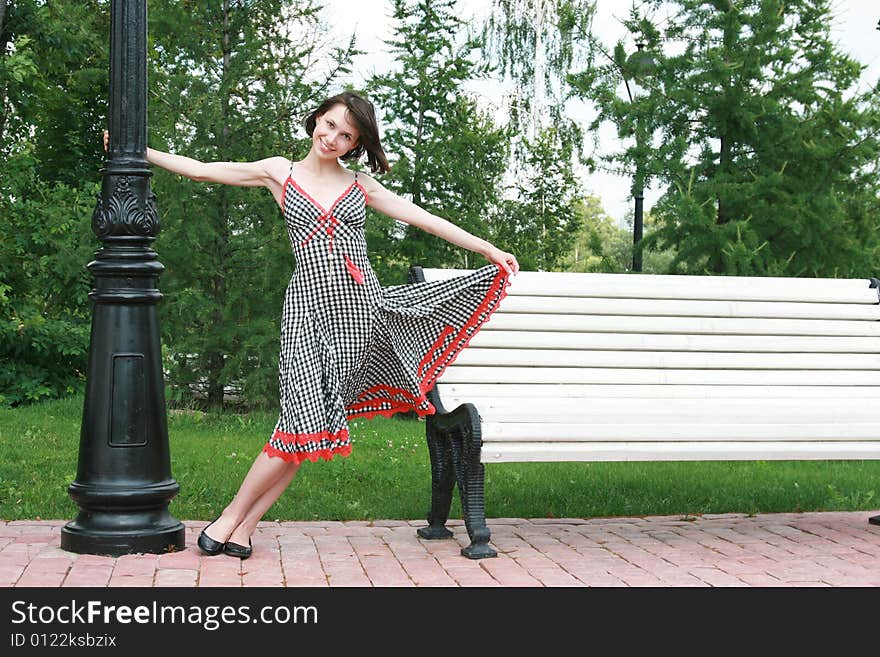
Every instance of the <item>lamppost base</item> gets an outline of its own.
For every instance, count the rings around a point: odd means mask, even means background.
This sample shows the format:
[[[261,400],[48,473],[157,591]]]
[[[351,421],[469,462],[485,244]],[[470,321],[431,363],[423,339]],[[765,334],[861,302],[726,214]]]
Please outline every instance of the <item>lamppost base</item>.
[[[179,551],[185,549],[185,526],[166,512],[156,519],[154,510],[143,513],[94,513],[82,512],[76,520],[70,522],[61,529],[61,548],[73,553],[115,556],[138,553],[160,554]]]

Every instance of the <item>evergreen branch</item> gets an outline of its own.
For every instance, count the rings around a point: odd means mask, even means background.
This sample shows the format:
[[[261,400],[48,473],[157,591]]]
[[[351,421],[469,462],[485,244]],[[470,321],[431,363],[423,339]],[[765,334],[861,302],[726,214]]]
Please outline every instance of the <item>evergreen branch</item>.
[[[832,174],[836,172],[836,168],[832,165],[839,163],[845,155],[854,151],[859,147],[870,140],[880,138],[880,128],[875,128],[870,131],[860,140],[853,144],[847,144],[836,153],[830,160],[825,170],[825,174],[822,179],[820,184],[813,187],[809,197],[811,200],[815,198],[819,190],[823,189],[830,179]]]

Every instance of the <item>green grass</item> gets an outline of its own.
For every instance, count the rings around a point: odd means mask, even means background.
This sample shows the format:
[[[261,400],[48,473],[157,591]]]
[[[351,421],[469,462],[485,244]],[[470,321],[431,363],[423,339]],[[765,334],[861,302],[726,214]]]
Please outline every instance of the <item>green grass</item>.
[[[486,511],[488,517],[588,517],[785,512],[832,510],[873,510],[879,508],[880,461],[760,461],[750,462],[570,463],[495,464],[486,465]],[[421,421],[397,418],[352,421],[353,451],[351,457],[305,464],[291,486],[268,513],[265,519],[423,519],[430,504],[430,465]],[[77,510],[67,494],[67,486],[75,479],[83,398],[76,397],[0,412],[0,519],[69,519]],[[173,474],[181,489],[170,505],[173,514],[180,519],[210,519],[229,501],[275,424],[274,413],[231,414],[170,411],[168,420]],[[450,517],[462,517],[457,498]]]

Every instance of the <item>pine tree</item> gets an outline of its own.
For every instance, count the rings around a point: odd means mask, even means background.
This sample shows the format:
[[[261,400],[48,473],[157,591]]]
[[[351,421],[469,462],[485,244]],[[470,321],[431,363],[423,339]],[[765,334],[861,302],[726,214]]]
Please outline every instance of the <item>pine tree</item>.
[[[369,94],[383,115],[386,126],[383,142],[392,161],[392,172],[383,182],[388,188],[430,211],[455,223],[471,233],[484,237],[488,235],[487,211],[497,203],[500,191],[500,178],[506,166],[508,136],[463,90],[464,83],[486,74],[486,67],[472,58],[478,42],[468,38],[462,45],[455,44],[464,22],[457,16],[455,0],[395,0],[393,4],[396,22],[395,34],[388,44],[400,68],[395,72],[374,76],[368,83]],[[380,247],[385,256],[374,263],[383,282],[400,282],[406,266],[417,263],[427,266],[479,267],[472,254],[412,226],[397,226],[389,220],[372,215],[367,221],[374,226],[368,236],[373,251]]]
[[[623,77],[632,77],[631,62],[620,42],[611,54],[594,44],[593,66],[571,80],[578,93],[595,101],[600,112],[593,129],[607,119],[617,124],[620,137],[628,138],[641,126],[648,138],[607,159],[631,169],[642,161],[647,173],[667,189],[653,209],[659,226],[643,240],[646,248],[673,248],[676,254],[670,268],[675,272],[808,276],[866,276],[876,265],[880,241],[875,218],[879,209],[877,164],[880,153],[880,109],[877,102],[878,85],[862,95],[855,90],[862,67],[838,48],[829,34],[833,16],[828,0],[745,0],[741,2],[677,0],[662,29],[636,9],[626,23],[635,41],[642,41],[658,62],[653,76],[642,80],[647,95],[630,104],[615,93]],[[665,56],[660,54],[666,43],[681,44],[682,52]],[[641,3],[649,12],[663,4],[658,0]]]
[[[563,140],[553,127],[541,131],[533,142],[527,141],[525,150],[527,157],[523,171],[517,175],[513,186],[514,198],[505,200],[492,222],[494,240],[516,254],[522,270],[559,271],[584,218],[579,208],[578,185],[572,169],[572,147]]]
[[[586,219],[581,210],[586,207],[579,200],[581,183],[575,174],[575,160],[581,157],[582,127],[565,114],[565,103],[568,90],[565,81],[570,67],[581,61],[586,51],[572,36],[586,30],[596,9],[593,0],[496,0],[484,27],[487,59],[495,64],[514,86],[508,119],[514,160],[512,164],[513,186],[495,222],[496,240],[515,251],[524,269],[554,270],[564,267],[565,256],[572,248],[571,241]]]

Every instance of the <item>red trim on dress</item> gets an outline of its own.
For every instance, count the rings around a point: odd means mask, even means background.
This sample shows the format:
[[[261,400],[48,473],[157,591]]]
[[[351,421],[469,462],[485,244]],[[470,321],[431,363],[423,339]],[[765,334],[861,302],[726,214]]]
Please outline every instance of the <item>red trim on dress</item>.
[[[326,209],[319,203],[289,174],[288,178],[294,187],[323,214],[332,214],[336,206],[351,190],[354,186],[361,186],[356,181],[351,183],[333,202],[329,209]]]
[[[432,404],[425,397],[417,406],[409,402],[391,399],[381,398],[377,398],[362,402],[358,402],[347,407],[346,412],[348,418],[362,417],[371,418],[377,415],[388,417],[396,413],[414,411],[420,416],[424,416],[434,414],[436,410]],[[390,406],[387,408],[377,408],[377,406],[384,406],[386,405]]]
[[[346,255],[344,257],[346,268],[349,274],[358,284],[363,285],[365,281],[365,277],[364,274],[356,264]]]
[[[337,442],[349,439],[349,433],[347,429],[343,429],[333,434],[327,431],[307,434],[293,434],[276,430],[271,439],[278,440],[287,444],[294,443],[299,445],[322,440],[326,440],[332,442]]]
[[[367,190],[355,179],[334,201],[327,210],[318,202],[295,180],[290,172],[285,182],[282,192],[282,211],[284,212],[286,196],[286,188],[288,181],[308,201],[321,213],[317,220],[317,224],[300,244],[304,247],[323,227],[328,236],[328,250],[333,252],[333,237],[335,227],[341,223],[333,214],[337,205],[357,186],[362,192],[366,203],[368,199]],[[348,268],[349,272],[358,283],[363,283],[363,280],[359,280],[358,275],[363,278],[362,272],[352,264]],[[355,271],[351,270],[353,266]]]
[[[424,379],[420,386],[420,393],[426,393],[447,367],[453,363],[461,351],[466,348],[474,336],[495,311],[506,296],[506,288],[509,282],[503,269],[498,265],[499,272],[493,281],[487,294],[483,301],[468,321],[461,328],[449,347],[429,366],[428,371],[432,373]],[[442,344],[442,339],[438,338],[432,346],[430,351],[436,351]],[[468,336],[468,330],[472,328],[476,329]],[[479,317],[487,312],[485,317],[480,321]],[[494,302],[494,307],[488,308]],[[497,301],[493,298],[497,295]]]
[[[363,402],[354,402],[346,408],[352,408],[358,404],[385,400],[390,401],[394,401],[390,395],[398,395],[407,398],[411,404],[421,404],[425,399],[424,395],[418,397],[409,391],[384,384],[379,384],[359,394],[361,398],[373,393],[383,392],[390,396],[386,398],[375,398],[367,400]]]
[[[350,455],[351,451],[350,435],[348,429],[343,429],[339,432],[333,433],[326,431],[311,433],[294,434],[281,431],[276,429],[270,441],[265,444],[263,450],[270,456],[277,456],[288,462],[302,463],[305,459],[315,462],[320,458],[327,460],[332,459],[334,455],[346,456]],[[323,440],[333,443],[342,442],[346,443],[333,447],[316,450],[287,452],[270,445],[271,440],[280,441],[285,444],[305,445]]]
[[[507,294],[506,289],[509,282],[503,269],[498,265],[499,270],[480,305],[458,332],[448,347],[432,361],[428,360],[443,344],[449,334],[455,331],[455,327],[447,326],[429,349],[419,365],[419,370],[424,369],[427,374],[418,371],[420,380],[418,400],[412,393],[384,385],[378,385],[360,393],[361,398],[374,393],[380,393],[390,389],[416,400],[415,404],[409,405],[388,397],[378,397],[360,402],[356,402],[346,407],[346,411],[358,409],[355,413],[346,415],[353,417],[380,415],[389,416],[397,412],[414,411],[421,416],[433,414],[436,410],[427,400],[426,393],[447,367],[455,361],[459,353],[466,347],[482,325],[490,318]],[[382,404],[391,404],[391,409],[366,410],[369,405],[377,406]],[[476,329],[468,337],[468,331],[471,327]],[[484,313],[488,313],[483,319],[479,319]]]
[[[272,446],[267,442],[261,450],[266,453],[271,457],[278,457],[287,462],[291,462],[299,464],[307,460],[313,462],[317,462],[319,458],[328,461],[337,455],[345,457],[351,455],[351,445],[347,444],[333,449],[325,449],[309,452],[295,452],[291,453],[282,451]]]
[[[366,190],[364,186],[360,183],[360,181],[355,180],[355,186],[359,187],[361,190],[365,200],[365,204],[369,204],[369,195]]]
[[[398,413],[405,412],[416,412],[421,417],[434,414],[436,410],[433,405],[429,405],[428,409],[424,409],[413,408],[407,405],[396,406],[388,409],[380,409],[369,411],[365,411],[349,416],[351,418],[360,418],[371,419],[377,416],[387,417],[389,418]]]
[[[417,369],[417,373],[419,377],[424,377],[429,366],[430,359],[436,349],[432,345],[432,348],[428,350],[423,358],[420,362]],[[440,345],[446,340],[447,336],[455,331],[455,326],[447,325],[443,330],[435,342],[435,345]]]
[[[366,190],[360,182],[356,180],[350,185],[336,198],[331,206],[329,211],[324,209],[305,189],[301,187],[292,176],[290,172],[288,176],[285,180],[282,189],[282,202],[281,206],[282,212],[285,212],[286,188],[289,182],[310,202],[323,214],[330,214],[334,210],[336,205],[348,194],[353,187],[359,187],[363,194],[367,203],[369,196]]]
[[[333,234],[336,226],[340,223],[338,219],[331,214],[323,214],[317,219],[317,223],[315,227],[301,242],[301,246],[305,247],[308,242],[324,227],[329,239],[329,245],[328,250],[332,252]]]

